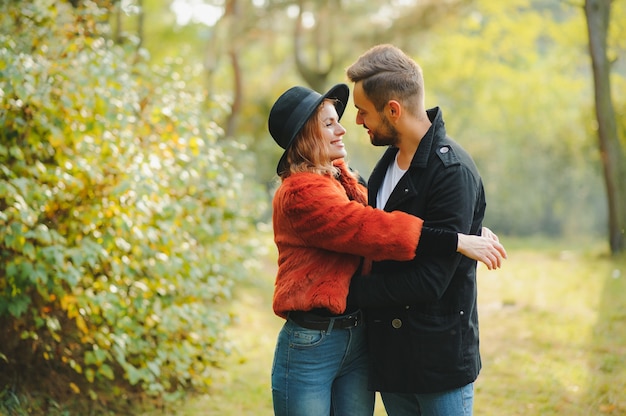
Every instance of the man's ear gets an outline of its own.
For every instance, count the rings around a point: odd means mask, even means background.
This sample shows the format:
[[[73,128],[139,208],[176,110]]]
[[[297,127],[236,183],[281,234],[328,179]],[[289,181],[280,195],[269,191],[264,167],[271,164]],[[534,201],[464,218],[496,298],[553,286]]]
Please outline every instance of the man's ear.
[[[394,122],[398,120],[401,114],[402,110],[402,108],[399,102],[395,100],[390,100],[387,105],[387,114],[390,120],[394,121]]]

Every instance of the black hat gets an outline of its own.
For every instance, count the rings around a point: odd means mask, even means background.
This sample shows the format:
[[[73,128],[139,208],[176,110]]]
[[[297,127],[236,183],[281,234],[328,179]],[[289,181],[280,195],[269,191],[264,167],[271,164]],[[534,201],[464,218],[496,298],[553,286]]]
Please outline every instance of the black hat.
[[[283,93],[276,101],[270,111],[268,123],[269,132],[280,147],[285,150],[277,166],[277,175],[284,171],[284,163],[286,159],[287,151],[306,122],[311,117],[326,98],[337,100],[335,106],[340,120],[347,105],[349,94],[349,87],[345,84],[337,84],[330,89],[326,94],[322,95],[317,92],[307,88],[299,86],[293,87]]]

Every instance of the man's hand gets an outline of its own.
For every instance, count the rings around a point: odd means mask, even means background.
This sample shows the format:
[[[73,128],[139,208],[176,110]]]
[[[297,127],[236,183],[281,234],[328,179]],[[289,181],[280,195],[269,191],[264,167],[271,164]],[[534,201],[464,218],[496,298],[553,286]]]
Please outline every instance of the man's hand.
[[[458,240],[457,251],[467,257],[481,262],[485,264],[489,270],[500,268],[503,260],[507,258],[507,254],[505,248],[499,241],[498,236],[486,227],[483,227],[481,236],[458,234]]]

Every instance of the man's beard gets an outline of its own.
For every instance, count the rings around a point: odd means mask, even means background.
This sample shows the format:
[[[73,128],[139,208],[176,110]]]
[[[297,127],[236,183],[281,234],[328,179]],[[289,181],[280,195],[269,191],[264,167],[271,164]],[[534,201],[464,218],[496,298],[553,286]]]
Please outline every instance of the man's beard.
[[[390,123],[385,115],[381,115],[382,122],[380,128],[376,131],[371,131],[372,135],[370,140],[372,145],[377,146],[385,146],[396,145],[398,141],[398,133],[394,126]]]

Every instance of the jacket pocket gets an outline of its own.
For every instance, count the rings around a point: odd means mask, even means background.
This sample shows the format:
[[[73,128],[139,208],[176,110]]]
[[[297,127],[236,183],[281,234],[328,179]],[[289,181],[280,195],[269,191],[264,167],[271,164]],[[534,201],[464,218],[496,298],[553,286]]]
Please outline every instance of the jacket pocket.
[[[410,328],[410,343],[415,354],[414,358],[415,370],[429,370],[435,372],[456,372],[462,365],[462,327],[460,317],[456,315],[438,316],[433,316],[421,313],[415,313],[408,316],[408,324]]]

